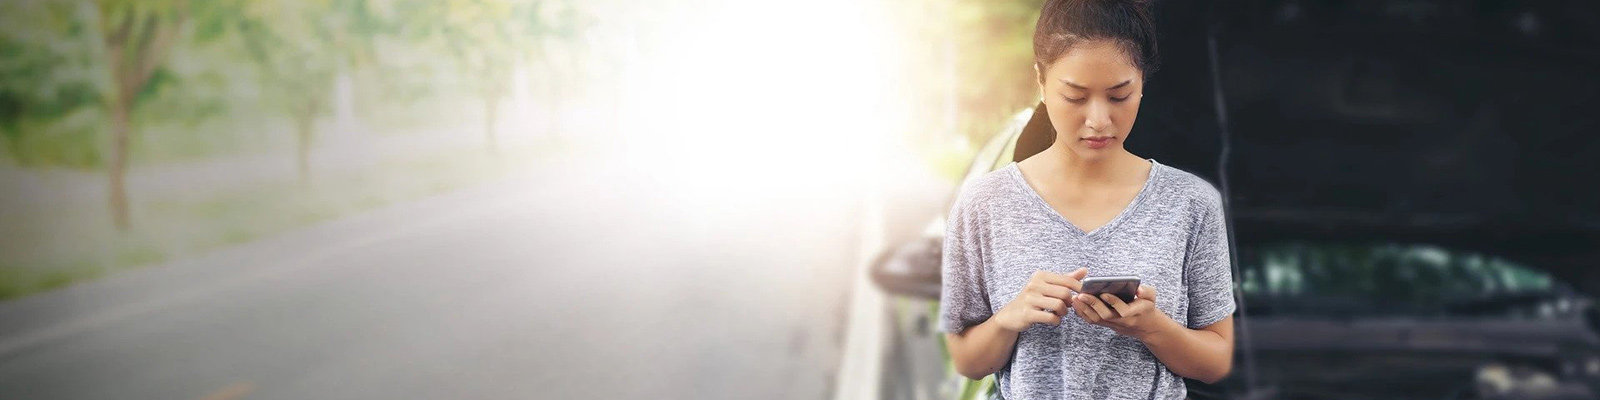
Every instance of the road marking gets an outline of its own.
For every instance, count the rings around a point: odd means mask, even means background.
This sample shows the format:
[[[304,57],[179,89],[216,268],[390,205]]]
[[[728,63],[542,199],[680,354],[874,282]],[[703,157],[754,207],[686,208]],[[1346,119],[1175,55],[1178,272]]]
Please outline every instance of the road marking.
[[[197,287],[167,296],[124,305],[78,319],[0,340],[0,357],[5,357],[20,351],[67,336],[95,330],[105,325],[168,308],[178,304],[213,295],[270,277],[300,271],[315,265],[319,261],[349,250],[362,247],[442,224],[514,206],[519,203],[506,200],[506,196],[476,203],[488,203],[478,207],[462,207],[453,212],[436,215],[430,219],[342,243],[334,243],[330,246],[321,246],[301,257],[278,263],[276,267],[266,267],[213,284]]]
[[[256,387],[253,383],[245,381],[239,381],[210,393],[205,396],[199,398],[199,400],[231,400],[240,398],[254,391]]]

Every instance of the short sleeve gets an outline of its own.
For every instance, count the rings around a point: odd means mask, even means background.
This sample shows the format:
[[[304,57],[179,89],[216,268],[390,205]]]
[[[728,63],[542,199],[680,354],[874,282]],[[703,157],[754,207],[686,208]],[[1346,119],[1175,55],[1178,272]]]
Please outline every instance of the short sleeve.
[[[958,333],[969,327],[985,322],[992,314],[984,282],[984,272],[986,268],[988,232],[985,212],[970,197],[965,195],[958,198],[949,215],[944,236],[941,267],[942,283],[939,307],[939,327],[942,332]]]
[[[1229,244],[1221,196],[1214,188],[1207,185],[1208,190],[1197,201],[1194,223],[1190,231],[1184,267],[1185,284],[1189,298],[1188,319],[1187,326],[1193,330],[1211,325],[1231,315],[1237,309],[1234,296]]]

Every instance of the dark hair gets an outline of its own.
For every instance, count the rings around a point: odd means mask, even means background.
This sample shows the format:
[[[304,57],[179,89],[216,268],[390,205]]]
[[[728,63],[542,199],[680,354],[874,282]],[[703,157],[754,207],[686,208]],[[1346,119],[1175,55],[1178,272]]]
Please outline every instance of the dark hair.
[[[1136,67],[1146,76],[1155,72],[1159,65],[1154,24],[1148,6],[1148,0],[1047,0],[1042,8],[1033,39],[1033,44],[1036,64],[1040,71],[1044,71],[1076,44],[1090,40],[1110,40],[1119,45]]]

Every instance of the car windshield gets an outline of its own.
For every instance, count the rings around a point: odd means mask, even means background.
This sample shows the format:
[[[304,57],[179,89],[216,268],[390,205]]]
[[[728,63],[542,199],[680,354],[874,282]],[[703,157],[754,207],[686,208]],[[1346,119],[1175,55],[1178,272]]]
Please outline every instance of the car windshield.
[[[1302,316],[1429,316],[1493,315],[1498,316],[1549,316],[1549,304],[1567,292],[1545,272],[1509,260],[1467,251],[1459,251],[1431,245],[1387,243],[1365,244],[1287,241],[1242,247],[1239,255],[1241,278],[1240,287],[1253,314],[1292,314]]]

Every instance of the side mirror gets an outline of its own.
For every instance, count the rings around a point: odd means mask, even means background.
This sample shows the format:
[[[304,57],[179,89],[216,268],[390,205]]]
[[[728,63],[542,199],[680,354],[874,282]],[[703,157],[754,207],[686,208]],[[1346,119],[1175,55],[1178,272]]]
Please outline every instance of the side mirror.
[[[871,278],[876,285],[890,294],[915,298],[935,300],[939,299],[941,289],[942,237],[924,237],[898,245],[880,254],[871,267]]]

